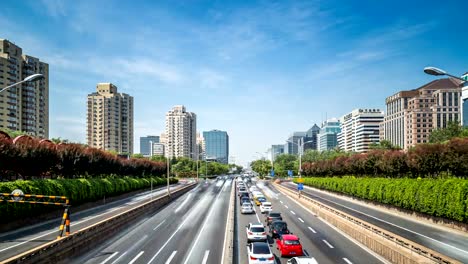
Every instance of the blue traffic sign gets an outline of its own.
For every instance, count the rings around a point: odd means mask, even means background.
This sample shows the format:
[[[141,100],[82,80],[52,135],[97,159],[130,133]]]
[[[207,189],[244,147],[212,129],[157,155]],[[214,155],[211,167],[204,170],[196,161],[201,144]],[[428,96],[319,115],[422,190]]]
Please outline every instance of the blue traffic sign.
[[[299,183],[297,186],[298,190],[303,190],[304,188],[304,187],[303,183]]]
[[[288,176],[293,176],[293,171],[292,170],[288,170]]]
[[[275,176],[275,171],[272,169],[270,172],[271,177],[272,176]]]

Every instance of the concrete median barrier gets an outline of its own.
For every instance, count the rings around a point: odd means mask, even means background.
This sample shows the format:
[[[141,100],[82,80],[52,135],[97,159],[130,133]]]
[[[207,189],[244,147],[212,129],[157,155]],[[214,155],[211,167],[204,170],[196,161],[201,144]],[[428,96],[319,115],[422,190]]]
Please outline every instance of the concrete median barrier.
[[[228,210],[227,222],[226,229],[224,245],[223,251],[222,262],[221,264],[231,264],[233,263],[234,251],[234,241],[235,209],[236,200],[235,193],[235,187],[233,186],[231,189],[230,198],[230,202]],[[233,183],[234,185],[234,180],[233,179]]]
[[[6,264],[21,263],[33,263],[37,264],[44,263],[64,263],[71,259],[75,255],[82,253],[94,248],[102,242],[108,239],[121,230],[127,227],[145,215],[154,212],[190,190],[196,186],[196,184],[192,184],[170,192],[171,196],[166,195],[146,202],[138,206],[104,220],[77,231],[68,236],[55,240],[1,262]]]
[[[395,234],[377,226],[373,225],[353,216],[319,202],[304,195],[298,197],[298,193],[280,184],[274,183],[273,185],[282,193],[291,197],[297,202],[304,206],[327,222],[392,263],[406,264],[427,263],[461,264],[461,262],[439,253]]]

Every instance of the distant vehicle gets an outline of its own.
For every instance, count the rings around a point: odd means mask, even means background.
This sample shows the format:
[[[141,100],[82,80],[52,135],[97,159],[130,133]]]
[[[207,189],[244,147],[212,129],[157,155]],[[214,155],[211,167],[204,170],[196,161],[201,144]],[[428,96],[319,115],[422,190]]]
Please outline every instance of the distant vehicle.
[[[248,223],[250,224],[246,226],[247,240],[248,242],[253,241],[265,241],[267,240],[267,236],[265,228],[262,224],[259,223],[257,224]]]
[[[280,256],[282,257],[287,256],[287,257],[296,256],[302,256],[303,254],[303,249],[298,237],[296,235],[286,234],[281,236],[276,240],[277,248],[280,252]]]
[[[283,220],[281,214],[282,213],[276,212],[269,212],[268,214],[267,212],[266,219],[267,225],[269,225],[274,221],[279,221]]]
[[[314,259],[316,258],[306,256],[302,256],[300,257],[296,257],[292,258],[287,261],[287,264],[318,264],[318,262]]]
[[[245,197],[250,199],[250,196],[248,192],[241,192],[239,196],[241,197],[239,198],[241,198]]]
[[[243,204],[242,202],[241,213],[244,214],[250,214],[254,213],[253,207],[251,203],[249,202],[244,202]]]
[[[268,243],[264,242],[256,242],[249,244],[247,248],[248,259],[248,263],[251,264],[274,264],[275,262],[275,258],[271,251]]]
[[[249,198],[244,196],[245,197],[240,197],[239,202],[240,200],[240,205],[242,205],[244,203],[248,203],[252,205],[252,204]]]
[[[282,235],[285,234],[290,234],[290,232],[285,221],[277,220],[275,221],[274,221],[269,225],[269,229],[270,235],[273,239],[277,238]]]
[[[266,213],[272,211],[272,206],[271,202],[262,202],[260,206],[260,209],[261,213]]]
[[[240,189],[238,192],[238,196],[241,197],[245,197],[243,196],[249,197],[249,196],[248,192],[244,189]]]
[[[261,196],[257,196],[254,200],[255,204],[258,206],[262,205],[260,204],[267,201],[265,197]]]

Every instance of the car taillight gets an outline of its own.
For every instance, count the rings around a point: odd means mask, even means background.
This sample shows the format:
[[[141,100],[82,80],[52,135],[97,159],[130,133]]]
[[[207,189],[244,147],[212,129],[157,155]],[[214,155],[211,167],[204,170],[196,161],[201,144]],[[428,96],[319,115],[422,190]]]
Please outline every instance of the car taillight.
[[[269,260],[274,260],[274,256],[273,256],[269,258],[267,259]]]
[[[262,235],[266,235],[266,232],[263,232]]]
[[[252,232],[248,232],[249,236],[250,235],[254,234]]]
[[[277,231],[275,230],[272,232],[277,233]]]
[[[252,260],[256,260],[258,259],[252,256],[250,256],[250,259]]]

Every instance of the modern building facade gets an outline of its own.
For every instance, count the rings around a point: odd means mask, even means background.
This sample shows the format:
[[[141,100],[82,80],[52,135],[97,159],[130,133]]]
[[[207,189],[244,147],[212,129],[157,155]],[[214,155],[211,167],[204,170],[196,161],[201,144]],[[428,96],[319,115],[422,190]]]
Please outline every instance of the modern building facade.
[[[166,127],[165,131],[166,143],[166,156],[171,158],[176,157],[185,157],[196,158],[197,147],[196,136],[196,117],[195,113],[187,112],[185,106],[181,105],[175,105],[166,115]]]
[[[320,131],[320,127],[315,124],[310,128],[310,129],[306,131],[306,135],[304,139],[305,144],[304,145],[304,151],[309,150],[307,149],[317,150],[318,148],[318,140],[317,136]]]
[[[463,85],[461,95],[461,122],[462,126],[467,127],[468,127],[468,72],[461,77],[461,78],[465,80],[466,81]]]
[[[133,154],[133,97],[124,93],[118,93],[116,86],[111,83],[98,83],[96,89],[97,91],[88,95],[87,106],[87,144],[92,147],[110,151],[114,151],[120,154]]]
[[[31,75],[39,73],[46,78],[33,82],[27,82],[8,89],[0,94],[0,129],[9,129],[15,131],[22,131],[39,138],[48,138],[49,134],[49,68],[48,64],[41,61],[37,58],[23,54],[21,48],[8,40],[0,39],[0,89],[12,84],[16,83]]]
[[[284,147],[284,151],[287,155],[288,154],[298,155],[298,145],[300,141],[301,140],[305,139],[305,138],[307,134],[306,132],[294,132],[288,139],[285,144]]]
[[[337,136],[339,148],[345,151],[360,152],[365,152],[369,150],[369,145],[373,143],[380,143],[379,130],[379,126],[382,121],[383,123],[384,113],[379,109],[356,109],[340,118],[340,122],[341,132]]]
[[[151,155],[152,145],[150,144],[160,143],[160,137],[158,136],[152,136],[151,135],[144,137],[140,137],[140,154],[144,155],[145,156],[149,156]]]
[[[337,136],[341,131],[340,123],[338,119],[330,119],[328,120],[323,122],[319,133],[317,136],[317,150],[320,151],[325,151],[333,149],[337,147],[338,143]]]
[[[205,144],[205,154],[207,159],[214,160],[221,163],[228,164],[229,152],[229,137],[226,131],[214,130],[210,130],[212,131],[207,131],[203,132],[203,136]]]
[[[198,160],[204,160],[206,157],[206,151],[205,153],[206,148],[205,141],[202,135],[199,135],[201,134],[197,132],[197,144],[198,156]],[[195,158],[197,158],[196,156]]]
[[[284,153],[284,145],[272,145],[270,150],[271,152],[271,160],[274,162],[277,156]]]

